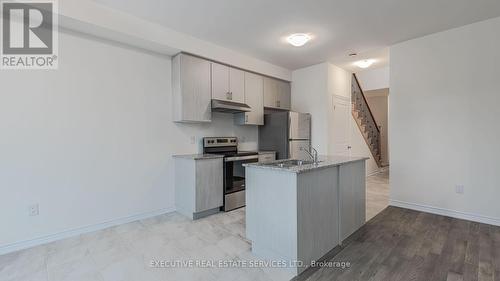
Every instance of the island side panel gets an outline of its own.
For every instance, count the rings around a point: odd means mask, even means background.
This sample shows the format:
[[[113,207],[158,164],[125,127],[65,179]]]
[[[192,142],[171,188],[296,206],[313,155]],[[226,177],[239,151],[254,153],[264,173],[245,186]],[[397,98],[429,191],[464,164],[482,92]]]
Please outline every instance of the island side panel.
[[[268,259],[272,259],[297,260],[297,211],[296,174],[287,172],[258,168],[246,167],[246,224],[247,238],[252,241],[252,252],[258,256]],[[297,269],[291,269],[295,275]]]
[[[298,258],[308,266],[314,260],[318,260],[339,244],[339,233],[338,218],[339,214],[338,199],[338,166],[328,168],[315,170],[298,174],[297,178],[298,206],[297,210],[298,226]],[[305,270],[302,267],[299,272]]]
[[[355,218],[357,223],[356,222],[357,227],[356,230],[363,226],[366,222],[366,161],[353,162],[353,173],[354,177],[353,179],[354,185],[356,192],[356,214]]]
[[[343,241],[357,230],[364,225],[366,218],[366,186],[365,165],[365,161],[358,161],[339,166],[339,190],[340,216],[340,240]]]

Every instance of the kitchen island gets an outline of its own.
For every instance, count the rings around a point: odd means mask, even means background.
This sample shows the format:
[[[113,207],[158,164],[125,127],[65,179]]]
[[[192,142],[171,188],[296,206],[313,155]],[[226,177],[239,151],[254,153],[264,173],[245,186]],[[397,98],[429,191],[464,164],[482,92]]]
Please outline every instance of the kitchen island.
[[[326,156],[319,159],[320,163],[292,160],[282,160],[264,164],[258,163],[246,164],[246,225],[247,237],[252,243],[252,251],[255,255],[269,260],[284,261],[288,263],[287,269],[294,275],[298,275],[308,267],[313,261],[317,261],[362,226],[365,222],[365,162],[366,158],[360,158],[336,156]]]

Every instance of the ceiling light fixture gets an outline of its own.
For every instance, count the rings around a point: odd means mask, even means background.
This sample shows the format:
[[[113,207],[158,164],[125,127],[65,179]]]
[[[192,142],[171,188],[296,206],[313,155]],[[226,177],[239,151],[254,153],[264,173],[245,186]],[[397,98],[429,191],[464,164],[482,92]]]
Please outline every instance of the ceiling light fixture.
[[[300,47],[304,45],[313,38],[309,34],[303,33],[296,33],[287,37],[287,39],[288,43],[296,47]]]
[[[354,65],[355,65],[361,68],[366,68],[370,67],[374,62],[375,64],[375,60],[373,59],[365,59],[367,60],[363,60],[355,62]]]

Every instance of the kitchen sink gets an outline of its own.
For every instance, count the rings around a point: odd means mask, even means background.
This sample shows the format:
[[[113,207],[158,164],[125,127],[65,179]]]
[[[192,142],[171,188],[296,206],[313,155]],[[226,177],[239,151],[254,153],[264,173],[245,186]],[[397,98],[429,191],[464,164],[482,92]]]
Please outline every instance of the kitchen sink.
[[[290,167],[306,165],[315,163],[312,161],[301,160],[297,160],[293,159],[295,160],[287,160],[279,162],[269,163],[268,165],[282,168],[286,168]]]

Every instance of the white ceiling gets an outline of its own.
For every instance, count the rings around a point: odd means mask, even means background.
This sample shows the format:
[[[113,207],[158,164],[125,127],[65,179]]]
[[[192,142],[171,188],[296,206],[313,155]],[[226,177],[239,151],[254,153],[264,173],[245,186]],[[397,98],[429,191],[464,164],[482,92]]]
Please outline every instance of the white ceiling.
[[[396,43],[494,17],[500,16],[500,0],[494,0],[265,0],[94,0],[97,2],[204,40],[218,44],[292,70],[322,62],[329,61],[347,66],[359,58],[348,58],[348,54],[354,51],[368,57],[371,53],[378,54],[387,53],[380,59],[388,61],[388,51],[380,50]],[[306,32],[314,34],[314,39],[304,47],[300,48],[293,47],[283,42],[283,36],[298,32]],[[383,66],[384,62],[374,66]]]

